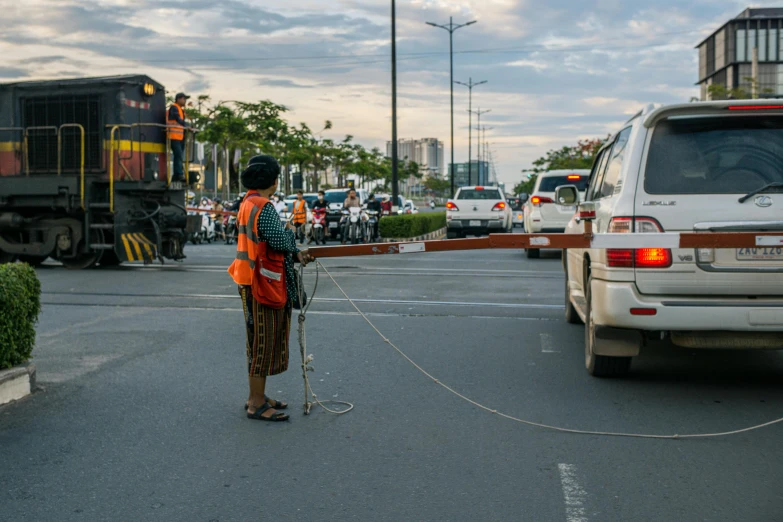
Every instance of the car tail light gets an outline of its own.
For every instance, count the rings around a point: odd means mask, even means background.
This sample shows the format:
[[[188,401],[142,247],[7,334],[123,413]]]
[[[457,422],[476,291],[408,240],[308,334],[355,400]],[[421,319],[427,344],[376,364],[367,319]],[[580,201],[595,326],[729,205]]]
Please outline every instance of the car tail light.
[[[653,308],[631,308],[630,311],[631,315],[640,316],[653,316],[657,315],[657,310]]]
[[[535,196],[531,197],[530,202],[535,206],[539,207],[543,204],[550,203],[554,203],[553,199],[546,197]]]
[[[624,268],[669,268],[672,264],[672,251],[667,248],[642,248],[640,249],[607,249],[607,263],[609,267]],[[646,217],[634,218],[621,217],[612,219],[609,226],[608,233],[664,233],[663,229],[655,219]]]
[[[738,105],[734,106],[729,106],[727,110],[734,111],[760,110],[779,110],[783,109],[783,105]]]
[[[502,202],[498,202],[492,209],[492,211],[501,211],[505,209],[506,207],[506,203]]]
[[[474,188],[476,189],[475,190],[479,191],[483,191],[484,189],[484,187],[478,186]]]
[[[459,210],[455,203],[448,201],[446,205],[447,210],[456,211],[458,211]]]
[[[669,268],[672,264],[672,254],[670,249],[660,248],[643,248],[635,250],[635,259],[634,259],[636,268]]]

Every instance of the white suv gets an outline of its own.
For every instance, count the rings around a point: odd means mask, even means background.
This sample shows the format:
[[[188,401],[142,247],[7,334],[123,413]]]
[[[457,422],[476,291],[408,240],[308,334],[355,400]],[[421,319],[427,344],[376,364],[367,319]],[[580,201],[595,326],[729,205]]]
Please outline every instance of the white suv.
[[[650,106],[631,119],[598,153],[585,199],[595,210],[594,233],[652,234],[666,232],[783,231],[783,121],[783,103],[766,101],[692,103],[662,107]],[[783,248],[733,249],[686,248],[590,249],[564,251],[566,320],[573,323],[585,322],[586,369],[594,376],[621,376],[628,372],[631,361],[648,339],[670,338],[675,345],[688,348],[783,349]],[[556,194],[557,201],[570,202],[577,198],[575,187],[561,187]],[[580,234],[585,231],[577,213],[570,221],[565,232]]]
[[[524,206],[524,224],[526,233],[561,233],[565,231],[566,226],[576,210],[576,205],[564,205],[554,202],[555,192],[558,187],[566,185],[573,185],[577,187],[580,193],[580,201],[584,199],[584,194],[586,190],[590,174],[590,170],[553,170],[538,174],[532,195]],[[527,258],[540,258],[540,249],[527,249]]]
[[[462,187],[458,190],[453,199],[447,202],[447,235],[448,239],[463,238],[467,235],[480,235],[492,233],[511,233],[513,226],[511,211],[500,189],[496,187],[477,187]]]

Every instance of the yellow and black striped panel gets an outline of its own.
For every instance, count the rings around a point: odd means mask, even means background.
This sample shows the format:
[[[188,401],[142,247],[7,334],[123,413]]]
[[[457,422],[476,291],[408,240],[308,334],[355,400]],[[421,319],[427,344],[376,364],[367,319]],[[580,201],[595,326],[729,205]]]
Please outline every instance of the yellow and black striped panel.
[[[147,262],[157,260],[158,253],[156,244],[148,239],[145,234],[141,233],[121,233],[122,251],[128,261],[143,261]]]

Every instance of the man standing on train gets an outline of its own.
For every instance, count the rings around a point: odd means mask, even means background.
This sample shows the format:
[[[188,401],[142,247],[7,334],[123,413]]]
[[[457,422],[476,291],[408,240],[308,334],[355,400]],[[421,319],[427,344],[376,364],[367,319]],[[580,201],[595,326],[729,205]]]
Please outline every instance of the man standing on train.
[[[189,127],[185,121],[185,114],[184,110],[189,96],[181,92],[176,94],[175,98],[175,102],[169,109],[167,119],[169,138],[171,145],[173,169],[173,173],[172,182],[186,182],[185,174],[183,164],[185,152],[185,129]]]

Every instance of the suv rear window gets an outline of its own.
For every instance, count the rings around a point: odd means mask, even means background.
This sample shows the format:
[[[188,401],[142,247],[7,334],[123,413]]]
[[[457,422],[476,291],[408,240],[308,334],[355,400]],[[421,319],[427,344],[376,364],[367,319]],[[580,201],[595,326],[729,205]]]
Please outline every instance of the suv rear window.
[[[579,180],[569,180],[567,175],[563,176],[554,176],[542,178],[538,189],[539,192],[555,192],[558,187],[568,185],[575,185],[579,191],[586,191],[589,181],[589,176],[585,175],[581,175]]]
[[[336,192],[325,192],[325,200],[329,203],[336,203],[343,204],[348,196],[348,191],[340,191]]]
[[[661,122],[655,128],[649,151],[644,184],[647,194],[745,194],[773,182],[783,182],[783,117],[771,116],[678,119]]]
[[[495,189],[486,189],[482,190],[469,189],[465,190],[461,190],[457,196],[457,200],[502,200],[499,190]]]

